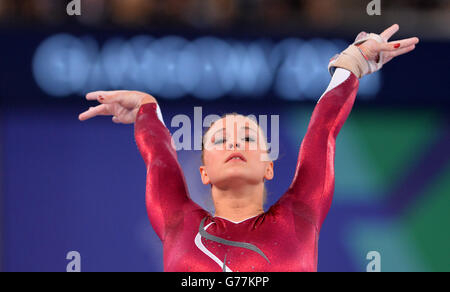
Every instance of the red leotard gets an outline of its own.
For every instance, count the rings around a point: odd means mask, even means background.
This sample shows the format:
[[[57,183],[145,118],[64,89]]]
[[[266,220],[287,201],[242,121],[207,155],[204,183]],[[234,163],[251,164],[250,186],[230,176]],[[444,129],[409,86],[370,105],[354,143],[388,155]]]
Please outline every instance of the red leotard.
[[[146,205],[152,226],[163,243],[165,271],[198,271],[209,272],[232,271],[248,272],[293,271],[317,271],[319,231],[330,207],[334,190],[334,173],[335,139],[351,111],[354,103],[360,80],[351,73],[342,69],[337,69],[329,88],[316,105],[306,134],[301,145],[294,179],[288,190],[267,212],[240,222],[232,222],[226,219],[212,216],[190,199],[182,170],[179,164],[169,131],[157,117],[156,104],[145,104],[140,107],[135,125],[135,136],[137,144],[147,166]]]

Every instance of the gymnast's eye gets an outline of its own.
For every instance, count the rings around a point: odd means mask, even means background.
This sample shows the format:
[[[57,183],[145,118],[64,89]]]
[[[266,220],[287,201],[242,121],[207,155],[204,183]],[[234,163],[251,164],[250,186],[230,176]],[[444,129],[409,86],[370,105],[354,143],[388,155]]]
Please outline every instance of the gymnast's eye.
[[[249,136],[245,136],[247,137],[243,138],[243,141],[248,142],[255,142],[255,138]]]
[[[226,142],[226,138],[220,138],[214,141],[214,145],[217,145],[222,144]]]

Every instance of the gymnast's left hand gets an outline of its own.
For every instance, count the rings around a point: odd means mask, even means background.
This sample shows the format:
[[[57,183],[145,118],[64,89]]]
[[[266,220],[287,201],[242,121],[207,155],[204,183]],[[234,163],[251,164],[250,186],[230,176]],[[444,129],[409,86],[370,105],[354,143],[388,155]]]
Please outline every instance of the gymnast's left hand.
[[[382,66],[394,58],[401,55],[408,53],[414,50],[419,41],[418,37],[414,37],[397,41],[388,42],[394,34],[398,32],[400,28],[398,24],[394,24],[381,33],[380,36],[384,42],[380,43],[376,41],[371,39],[359,45],[364,54],[369,60],[369,61],[378,62],[381,53],[383,53]],[[356,40],[357,41],[367,36],[367,32],[361,32],[358,36]]]

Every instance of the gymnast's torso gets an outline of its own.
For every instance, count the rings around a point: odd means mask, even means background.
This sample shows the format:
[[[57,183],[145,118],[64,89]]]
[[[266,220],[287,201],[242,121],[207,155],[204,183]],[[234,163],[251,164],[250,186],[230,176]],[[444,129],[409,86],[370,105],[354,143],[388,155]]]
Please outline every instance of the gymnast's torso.
[[[309,220],[277,204],[263,214],[238,222],[234,222],[218,217],[213,217],[203,210],[199,210],[179,218],[180,222],[173,226],[173,232],[166,235],[169,243],[164,245],[164,259],[166,271],[185,271],[236,272],[245,271],[249,272],[270,271],[315,271],[317,266],[317,255],[318,231]]]
[[[151,224],[163,244],[164,260],[164,271],[185,272],[225,272],[317,271],[318,249],[319,236],[321,227],[330,207],[334,190],[334,163],[336,138],[352,109],[359,84],[358,78],[347,70],[339,69],[335,72],[329,87],[319,100],[312,115],[307,132],[301,144],[295,174],[291,185],[275,204],[262,214],[239,222],[233,222],[227,219],[213,216],[190,199],[182,170],[177,159],[177,154],[172,145],[170,133],[158,117],[156,104],[144,104],[139,109],[135,125],[135,138],[147,168],[146,195],[146,205]]]

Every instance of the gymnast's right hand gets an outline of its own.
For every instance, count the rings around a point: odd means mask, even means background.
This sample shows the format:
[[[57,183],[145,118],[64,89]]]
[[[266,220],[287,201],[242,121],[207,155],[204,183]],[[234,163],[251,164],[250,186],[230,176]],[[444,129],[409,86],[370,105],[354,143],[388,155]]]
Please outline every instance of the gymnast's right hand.
[[[138,111],[141,105],[148,103],[157,103],[156,99],[152,96],[143,92],[133,91],[97,91],[86,94],[86,100],[96,100],[101,104],[97,106],[93,107],[79,115],[79,120],[84,121],[97,116],[113,116],[112,121],[115,123],[131,124],[135,122]]]

